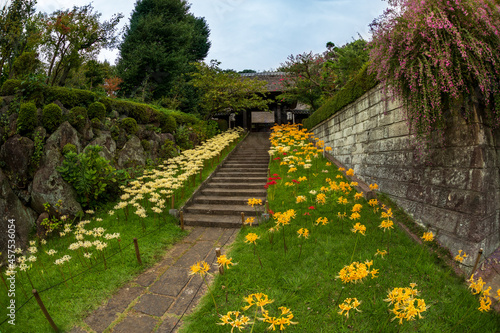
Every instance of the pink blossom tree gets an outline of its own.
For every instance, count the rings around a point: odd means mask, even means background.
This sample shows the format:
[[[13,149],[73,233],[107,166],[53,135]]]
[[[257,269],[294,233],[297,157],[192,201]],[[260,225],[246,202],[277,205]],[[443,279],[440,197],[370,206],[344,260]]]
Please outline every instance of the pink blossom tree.
[[[500,125],[500,98],[494,96],[500,96],[499,72],[500,66],[500,6],[498,1],[490,0],[388,0],[388,9],[371,25],[373,37],[370,43],[371,71],[375,72],[386,92],[402,102],[411,129],[416,131],[421,139],[429,139],[431,131],[443,128],[452,105],[466,106],[463,114],[467,118],[470,109],[467,105],[478,102],[484,105],[490,125],[496,127]]]

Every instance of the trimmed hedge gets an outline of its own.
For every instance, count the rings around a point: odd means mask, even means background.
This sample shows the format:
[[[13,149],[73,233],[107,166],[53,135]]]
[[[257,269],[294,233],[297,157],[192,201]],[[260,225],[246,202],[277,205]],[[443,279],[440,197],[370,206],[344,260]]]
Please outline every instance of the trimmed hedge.
[[[77,106],[78,107],[74,107],[69,111],[68,120],[71,125],[77,129],[83,129],[86,124],[88,115],[87,114],[87,109],[83,107]]]
[[[33,131],[37,125],[37,108],[34,102],[31,102],[21,104],[19,114],[17,120],[17,132],[24,136],[31,135]]]
[[[93,102],[97,100],[97,95],[90,91],[78,89],[72,89],[61,87],[49,87],[46,92],[45,102],[51,103],[57,100],[61,102],[64,106],[64,107],[69,109],[78,106],[86,106]]]
[[[104,104],[99,102],[94,102],[88,106],[88,116],[90,119],[97,118],[102,121],[105,118],[106,114],[106,108]]]
[[[3,84],[0,90],[0,94],[3,96],[10,96],[15,94],[17,89],[20,89],[22,81],[21,80],[11,79],[7,79]]]
[[[376,74],[368,74],[368,67],[369,63],[367,63],[360,69],[359,73],[331,98],[325,102],[322,106],[306,119],[305,119],[303,123],[306,128],[311,129],[318,124],[327,119],[346,106],[354,102],[369,90],[373,88],[379,83],[376,79]]]
[[[175,119],[172,115],[161,112],[159,112],[159,120],[160,126],[162,133],[174,133],[177,127],[177,123]]]
[[[128,134],[134,135],[137,132],[138,128],[136,120],[132,118],[128,117],[121,120],[120,125],[121,128],[125,130]]]
[[[53,103],[47,105],[43,108],[42,115],[42,121],[44,126],[47,130],[49,133],[53,133],[58,127],[61,124],[62,120],[62,112],[61,108],[57,105]]]

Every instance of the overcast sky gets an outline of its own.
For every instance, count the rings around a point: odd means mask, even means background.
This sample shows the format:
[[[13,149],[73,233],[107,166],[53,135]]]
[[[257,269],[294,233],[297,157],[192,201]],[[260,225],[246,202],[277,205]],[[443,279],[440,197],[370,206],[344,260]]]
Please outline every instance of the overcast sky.
[[[215,59],[221,62],[221,68],[238,70],[251,69],[262,71],[276,69],[285,61],[288,55],[312,51],[316,53],[324,52],[327,41],[331,41],[340,46],[357,38],[358,33],[366,39],[370,38],[368,25],[384,11],[388,4],[382,0],[188,0],[191,4],[191,12],[197,17],[205,17],[211,31],[210,38],[212,45],[206,60]],[[120,12],[124,14],[120,27],[128,24],[136,0],[93,0],[93,8],[102,14],[102,20],[108,20],[114,14]],[[36,10],[49,13],[57,9],[63,9],[88,4],[90,0],[38,0]],[[100,60],[107,59],[113,64],[119,51],[105,51],[99,56]],[[6,0],[0,0],[3,5]]]

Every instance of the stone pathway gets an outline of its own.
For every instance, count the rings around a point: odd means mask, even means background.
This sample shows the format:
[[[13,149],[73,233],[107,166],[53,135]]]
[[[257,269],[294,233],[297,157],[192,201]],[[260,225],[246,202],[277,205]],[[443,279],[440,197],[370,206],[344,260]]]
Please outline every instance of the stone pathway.
[[[123,287],[103,305],[86,318],[84,327],[74,327],[70,332],[75,333],[91,332],[138,333],[165,333],[176,332],[181,325],[183,316],[191,312],[205,291],[206,287],[201,277],[189,275],[190,267],[198,261],[203,260],[210,264],[212,273],[217,272],[215,248],[220,247],[224,255],[227,248],[234,240],[239,230],[234,228],[216,228],[192,227],[191,233],[183,240],[174,245],[166,254],[160,262]]]

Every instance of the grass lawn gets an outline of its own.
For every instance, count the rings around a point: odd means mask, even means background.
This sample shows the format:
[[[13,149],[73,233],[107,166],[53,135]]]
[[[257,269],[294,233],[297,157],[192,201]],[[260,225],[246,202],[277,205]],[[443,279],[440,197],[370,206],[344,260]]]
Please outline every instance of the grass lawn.
[[[275,185],[269,185],[268,192],[269,205],[275,216],[257,227],[243,227],[227,255],[235,264],[226,269],[224,275],[217,275],[210,288],[218,308],[209,293],[202,299],[196,311],[187,318],[182,332],[237,332],[239,328],[232,329],[230,322],[248,332],[263,332],[269,329],[302,332],[499,332],[500,316],[492,311],[479,311],[481,294],[473,295],[464,280],[445,264],[442,251],[436,250],[435,241],[416,243],[397,224],[385,231],[380,226],[382,221],[396,221],[397,216],[382,218],[383,208],[371,207],[364,198],[355,199],[355,187],[345,186],[343,191],[340,182],[348,182],[344,174],[320,155],[313,157],[316,152],[313,147],[300,145],[307,137],[294,129],[283,127],[274,138],[275,144],[281,146],[274,155],[270,167],[271,173],[279,176]],[[360,263],[350,275],[341,273],[344,268],[355,262]],[[358,219],[350,220],[356,203],[361,205]],[[279,214],[294,209],[295,216],[288,220]],[[308,238],[299,235],[298,231],[305,228],[310,232]],[[259,238],[252,244],[250,234],[256,234]],[[391,291],[394,302],[385,301]],[[305,201],[298,203],[297,196],[305,196]],[[352,231],[359,221],[358,231]],[[319,194],[325,194],[324,204],[322,198]],[[492,297],[498,291],[490,291]],[[399,304],[399,310],[395,310],[395,304]],[[338,214],[347,216],[342,220]],[[246,299],[250,294],[258,294]],[[241,320],[234,322],[235,316]],[[346,282],[339,278],[341,274]]]
[[[99,227],[105,230],[99,237],[85,235],[84,240],[100,240],[109,244],[101,252],[95,248],[71,251],[68,247],[75,242],[77,220],[71,227],[71,231],[64,236],[54,235],[48,238],[46,244],[41,244],[39,240],[35,240],[37,252],[32,254],[38,258],[35,262],[26,262],[30,268],[26,271],[18,271],[16,275],[16,303],[15,326],[8,323],[7,310],[10,300],[3,286],[0,296],[0,317],[3,322],[0,326],[0,332],[52,332],[51,328],[31,293],[32,288],[37,289],[44,304],[55,323],[61,331],[68,331],[76,324],[81,323],[85,317],[126,283],[132,280],[143,271],[161,259],[166,250],[174,243],[189,234],[178,226],[178,220],[167,213],[172,201],[167,200],[165,210],[161,215],[152,212],[148,203],[143,203],[150,197],[146,196],[142,204],[146,207],[147,217],[141,218],[135,214],[132,206],[126,222],[123,209],[117,210],[113,215],[107,214],[117,203],[109,203],[99,208],[95,214],[85,216],[83,220],[91,221],[83,227],[87,232]],[[200,184],[199,174],[196,174],[196,185],[191,178],[185,182],[184,187],[176,190],[175,208],[179,208],[191,195]],[[216,156],[214,164],[207,160],[202,173],[202,179],[206,179],[213,171],[218,163]],[[133,243],[134,237],[138,240],[143,266],[138,264]],[[241,137],[234,141],[221,155],[220,161],[241,141]],[[54,261],[68,254],[72,258],[59,266]],[[107,240],[102,235],[120,233],[119,238]],[[84,251],[93,254],[89,259],[84,257]],[[58,251],[53,255],[46,254],[50,250]],[[32,255],[24,251],[26,257]]]

